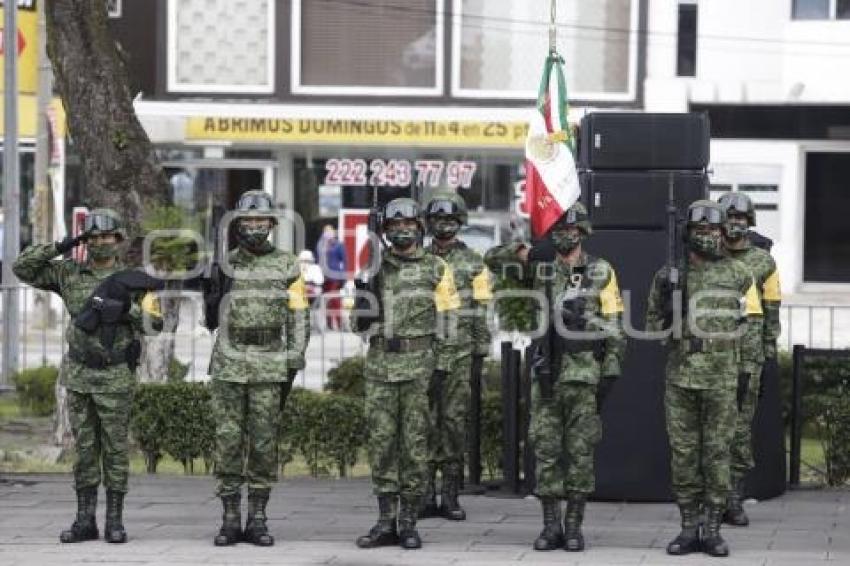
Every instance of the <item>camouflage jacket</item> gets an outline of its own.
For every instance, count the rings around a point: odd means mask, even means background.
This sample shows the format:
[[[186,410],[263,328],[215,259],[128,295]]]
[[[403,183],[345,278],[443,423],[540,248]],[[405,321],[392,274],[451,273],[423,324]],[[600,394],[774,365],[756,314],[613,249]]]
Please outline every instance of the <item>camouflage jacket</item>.
[[[380,268],[376,276],[380,292],[379,302],[380,314],[378,323],[373,326],[365,368],[367,379],[378,381],[405,381],[428,378],[434,369],[450,370],[458,348],[458,333],[449,328],[444,314],[460,309],[461,301],[455,286],[452,269],[445,261],[419,247],[411,256],[400,256],[390,251],[383,253]],[[432,339],[430,346],[406,352],[390,352],[384,345],[391,339],[426,341]],[[351,312],[354,318],[360,316],[356,310]]]
[[[492,298],[491,281],[490,274],[480,255],[460,241],[456,241],[453,245],[445,249],[440,248],[432,243],[429,251],[446,261],[451,267],[456,287],[461,300],[461,309],[457,309],[458,347],[458,356],[470,355],[486,356],[490,353],[491,337],[487,322],[487,304]]]
[[[626,342],[622,327],[623,305],[614,269],[607,261],[582,252],[577,263],[572,266],[560,260],[554,261],[554,271],[551,275],[547,264],[530,263],[524,264],[520,263],[517,255],[519,250],[529,245],[522,243],[514,243],[490,249],[485,257],[485,261],[493,273],[499,274],[520,271],[520,277],[528,287],[546,296],[551,296],[554,319],[562,319],[561,305],[565,299],[578,295],[585,299],[581,316],[586,322],[586,329],[601,346],[600,351],[584,351],[562,354],[559,380],[595,384],[603,376],[615,377],[621,375],[621,368]],[[574,338],[565,334],[563,339],[568,343]]]
[[[264,252],[254,254],[240,247],[230,251],[222,268],[232,279],[229,290],[221,302],[219,328],[213,350],[210,371],[212,379],[240,383],[266,383],[288,381],[288,370],[302,369],[305,365],[304,355],[309,339],[310,327],[305,285],[296,256],[289,252],[277,249],[270,244]]]
[[[79,352],[91,351],[108,354],[98,334],[88,334],[73,324],[73,320],[83,309],[88,298],[99,284],[110,275],[125,268],[120,262],[107,269],[96,269],[89,263],[81,264],[69,259],[55,259],[59,255],[53,243],[30,246],[24,250],[16,260],[13,267],[15,273],[20,280],[40,289],[57,293],[62,299],[70,315],[65,337],[70,349]],[[121,363],[102,369],[92,369],[65,355],[60,376],[68,389],[82,393],[112,393],[129,391],[134,385],[135,377],[126,364]],[[112,352],[123,352],[144,330],[144,314],[160,319],[158,303],[152,294],[140,293],[135,296],[125,322],[116,325]]]
[[[682,387],[693,389],[720,389],[735,387],[739,364],[742,359],[752,359],[753,354],[745,350],[751,345],[744,339],[748,320],[760,321],[762,312],[752,275],[747,267],[732,258],[725,257],[715,261],[695,262],[689,261],[686,277],[687,307],[680,336],[667,341],[670,347],[667,364],[668,381]],[[649,296],[647,315],[647,330],[665,331],[665,307],[664,274],[667,269],[663,268],[655,274]]]
[[[728,249],[729,255],[742,263],[750,269],[753,275],[763,312],[762,320],[754,320],[748,329],[746,339],[752,341],[752,346],[748,349],[752,351],[754,356],[754,360],[742,360],[756,364],[762,364],[766,358],[774,358],[776,354],[776,342],[781,331],[780,320],[781,293],[779,276],[776,264],[769,252],[757,247],[746,241],[746,246],[742,249]]]

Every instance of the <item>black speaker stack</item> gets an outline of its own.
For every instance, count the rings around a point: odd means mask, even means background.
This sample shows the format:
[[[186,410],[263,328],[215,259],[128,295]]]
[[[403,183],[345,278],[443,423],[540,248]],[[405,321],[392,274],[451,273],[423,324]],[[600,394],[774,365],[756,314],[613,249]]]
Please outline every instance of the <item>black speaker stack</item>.
[[[586,115],[581,121],[577,162],[582,189],[582,200],[587,208],[595,232],[585,245],[589,253],[607,259],[615,268],[625,304],[625,326],[643,331],[649,289],[653,275],[665,262],[668,245],[668,205],[671,192],[681,219],[691,202],[708,197],[707,167],[709,162],[709,124],[707,115],[700,113],[661,114],[643,113],[599,112]],[[606,500],[661,501],[671,500],[669,453],[665,423],[664,404],[666,351],[659,342],[630,337],[621,378],[615,386],[603,411],[603,436],[596,452],[596,498]],[[760,462],[772,479],[768,484],[778,487],[760,496],[778,495],[784,487],[784,458],[772,457],[770,462]],[[757,443],[776,443],[780,430],[769,430],[768,439],[757,438]]]

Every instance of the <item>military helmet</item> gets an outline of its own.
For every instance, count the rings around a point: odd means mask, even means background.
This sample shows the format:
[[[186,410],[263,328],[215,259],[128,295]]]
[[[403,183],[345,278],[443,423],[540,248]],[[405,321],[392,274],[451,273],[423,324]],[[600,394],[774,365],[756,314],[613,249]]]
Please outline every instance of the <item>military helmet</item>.
[[[727,192],[718,199],[718,203],[722,206],[727,216],[733,211],[739,213],[745,214],[747,218],[749,226],[755,226],[755,208],[753,203],[749,196],[740,192]]]
[[[689,226],[694,224],[705,223],[712,225],[717,225],[722,226],[726,220],[726,214],[722,205],[709,200],[696,200],[688,208],[687,223]]]
[[[455,192],[441,192],[433,195],[427,205],[425,213],[426,219],[430,220],[432,217],[443,216],[455,217],[461,224],[466,224],[468,219],[468,213],[465,201],[460,195]]]
[[[397,198],[390,201],[384,208],[383,221],[383,228],[389,222],[393,220],[406,219],[411,219],[416,220],[424,232],[424,226],[420,206],[413,198]]]
[[[87,215],[84,222],[84,232],[88,235],[116,234],[124,241],[127,236],[121,216],[114,210],[109,208],[97,208],[90,211]]]
[[[239,213],[239,218],[261,217],[271,219],[276,225],[277,221],[274,204],[270,195],[264,191],[260,190],[248,190],[241,195],[237,203],[236,209]]]
[[[583,204],[579,202],[575,202],[558,220],[553,226],[553,229],[564,228],[574,225],[578,227],[581,232],[588,236],[592,234],[592,226],[588,215],[587,210]]]

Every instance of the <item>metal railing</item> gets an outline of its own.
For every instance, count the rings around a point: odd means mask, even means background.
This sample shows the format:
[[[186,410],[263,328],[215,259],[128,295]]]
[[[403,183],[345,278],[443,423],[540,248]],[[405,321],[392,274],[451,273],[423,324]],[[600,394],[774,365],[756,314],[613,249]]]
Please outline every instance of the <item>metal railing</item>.
[[[19,368],[27,368],[59,363],[66,347],[64,334],[68,316],[60,299],[54,294],[23,285],[14,288],[0,287],[1,293],[18,292],[20,301],[18,328],[20,340]],[[837,349],[850,348],[850,305],[794,305],[784,305],[781,310],[782,333],[779,340],[780,347],[790,352],[795,344],[813,348]],[[312,314],[312,334],[307,353],[307,369],[298,376],[300,386],[319,390],[324,386],[327,373],[344,358],[365,353],[365,347],[360,338],[345,327],[340,331],[329,331],[324,324],[328,301],[342,296],[339,291],[324,294],[315,301]],[[178,327],[174,335],[177,359],[189,366],[189,380],[205,380],[214,337],[201,325],[200,311],[196,307],[198,293],[185,292],[187,299],[183,303]],[[10,385],[0,375],[0,384]]]

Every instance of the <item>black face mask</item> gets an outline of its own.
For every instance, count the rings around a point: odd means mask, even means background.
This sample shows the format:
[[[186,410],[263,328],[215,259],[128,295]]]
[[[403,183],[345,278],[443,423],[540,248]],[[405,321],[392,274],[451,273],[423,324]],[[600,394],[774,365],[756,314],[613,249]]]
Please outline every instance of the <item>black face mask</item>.
[[[246,248],[253,251],[264,249],[271,231],[269,226],[250,227],[244,223],[240,223],[237,229],[237,238],[240,244]]]
[[[430,221],[430,229],[435,238],[442,240],[448,240],[454,238],[460,230],[460,222],[454,218],[441,218],[437,217]]]

